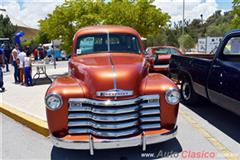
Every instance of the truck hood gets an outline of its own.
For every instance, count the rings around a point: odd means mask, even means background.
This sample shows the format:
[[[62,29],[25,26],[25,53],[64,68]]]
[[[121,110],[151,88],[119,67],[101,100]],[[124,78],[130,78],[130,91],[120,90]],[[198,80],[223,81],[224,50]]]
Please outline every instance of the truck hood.
[[[115,89],[124,90],[129,90],[133,91],[133,96],[123,97],[117,99],[121,99],[138,96],[138,89],[142,79],[147,75],[147,70],[145,66],[144,68],[145,63],[144,59],[142,55],[126,53],[98,53],[100,54],[84,55],[74,58],[75,63],[77,71],[76,71],[74,76],[83,81],[88,89],[88,97],[96,99],[108,99],[111,97],[100,97],[95,94],[99,91],[106,91]]]

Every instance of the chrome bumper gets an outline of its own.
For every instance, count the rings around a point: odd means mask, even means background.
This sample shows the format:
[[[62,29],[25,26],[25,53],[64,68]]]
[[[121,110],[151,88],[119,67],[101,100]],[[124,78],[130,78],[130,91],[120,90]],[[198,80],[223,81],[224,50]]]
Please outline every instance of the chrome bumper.
[[[172,139],[176,137],[177,129],[177,125],[174,129],[167,133],[162,134],[148,135],[150,136],[142,134],[143,135],[139,136],[130,138],[112,139],[100,139],[94,140],[91,135],[90,137],[89,135],[89,140],[83,141],[75,141],[65,140],[60,138],[54,137],[52,134],[51,136],[54,146],[61,148],[71,149],[84,150],[90,150],[90,154],[93,155],[94,153],[94,149],[107,149],[122,148],[138,146],[142,146],[143,151],[147,150],[146,149],[146,145],[159,143],[162,142]]]
[[[156,69],[162,69],[169,68],[169,64],[165,65],[154,65],[153,68]]]

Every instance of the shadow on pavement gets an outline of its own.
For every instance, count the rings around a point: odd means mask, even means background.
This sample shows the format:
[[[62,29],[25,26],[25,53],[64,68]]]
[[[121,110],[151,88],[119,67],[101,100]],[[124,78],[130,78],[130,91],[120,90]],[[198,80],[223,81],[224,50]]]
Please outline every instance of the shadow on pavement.
[[[53,82],[51,81],[47,78],[40,78],[38,79],[33,79],[33,84],[34,86],[39,85],[43,85],[50,84]]]
[[[60,74],[53,74],[49,75],[48,74],[49,78],[45,77],[36,79],[33,79],[33,84],[36,85],[43,85],[50,84],[56,79],[59,77],[63,76],[67,76],[68,74],[68,72]],[[51,82],[50,80],[51,78]]]
[[[213,104],[207,100],[204,99],[204,100],[197,104],[193,106],[187,106],[187,107],[200,116],[206,120],[220,130],[233,139],[239,143],[240,143],[239,125],[240,123],[240,116],[235,115],[235,114],[222,108],[221,107],[214,104]]]
[[[92,160],[90,159],[99,160],[148,160],[158,158],[162,158],[168,156],[173,156],[182,151],[182,148],[180,144],[176,138],[162,143],[147,146],[147,150],[143,152],[142,153],[141,147],[134,147],[121,149],[103,150],[95,150],[94,152],[94,156],[91,156],[89,151],[73,150],[57,148],[58,147],[53,147],[51,153],[51,160]]]

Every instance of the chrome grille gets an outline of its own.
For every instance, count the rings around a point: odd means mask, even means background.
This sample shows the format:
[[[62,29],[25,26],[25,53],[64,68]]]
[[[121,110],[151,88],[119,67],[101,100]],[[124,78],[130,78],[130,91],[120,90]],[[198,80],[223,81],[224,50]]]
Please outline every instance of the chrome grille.
[[[91,134],[95,136],[102,137],[122,137],[140,133],[144,130],[155,129],[160,129],[160,110],[159,95],[147,95],[132,99],[128,100],[112,101],[98,101],[89,99],[81,98],[73,98],[69,99],[68,118],[68,130],[69,134]]]

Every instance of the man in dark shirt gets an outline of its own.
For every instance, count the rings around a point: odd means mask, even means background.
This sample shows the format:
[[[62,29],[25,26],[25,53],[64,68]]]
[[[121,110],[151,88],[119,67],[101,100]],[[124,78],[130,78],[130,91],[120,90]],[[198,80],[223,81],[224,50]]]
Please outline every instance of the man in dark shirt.
[[[5,49],[4,52],[4,56],[5,60],[4,58],[6,67],[6,72],[10,72],[9,67],[9,65],[10,53],[9,49]]]
[[[5,66],[4,62],[5,64],[4,58],[4,54],[2,50],[0,48],[0,87],[2,92],[6,91],[4,90],[6,89],[2,86],[4,85],[3,79],[3,75],[2,66],[4,68]]]
[[[4,57],[3,55],[4,59],[4,62],[6,66],[6,72],[9,72],[9,64],[10,56],[9,47],[6,43],[6,45],[4,44],[3,43],[1,47]]]

